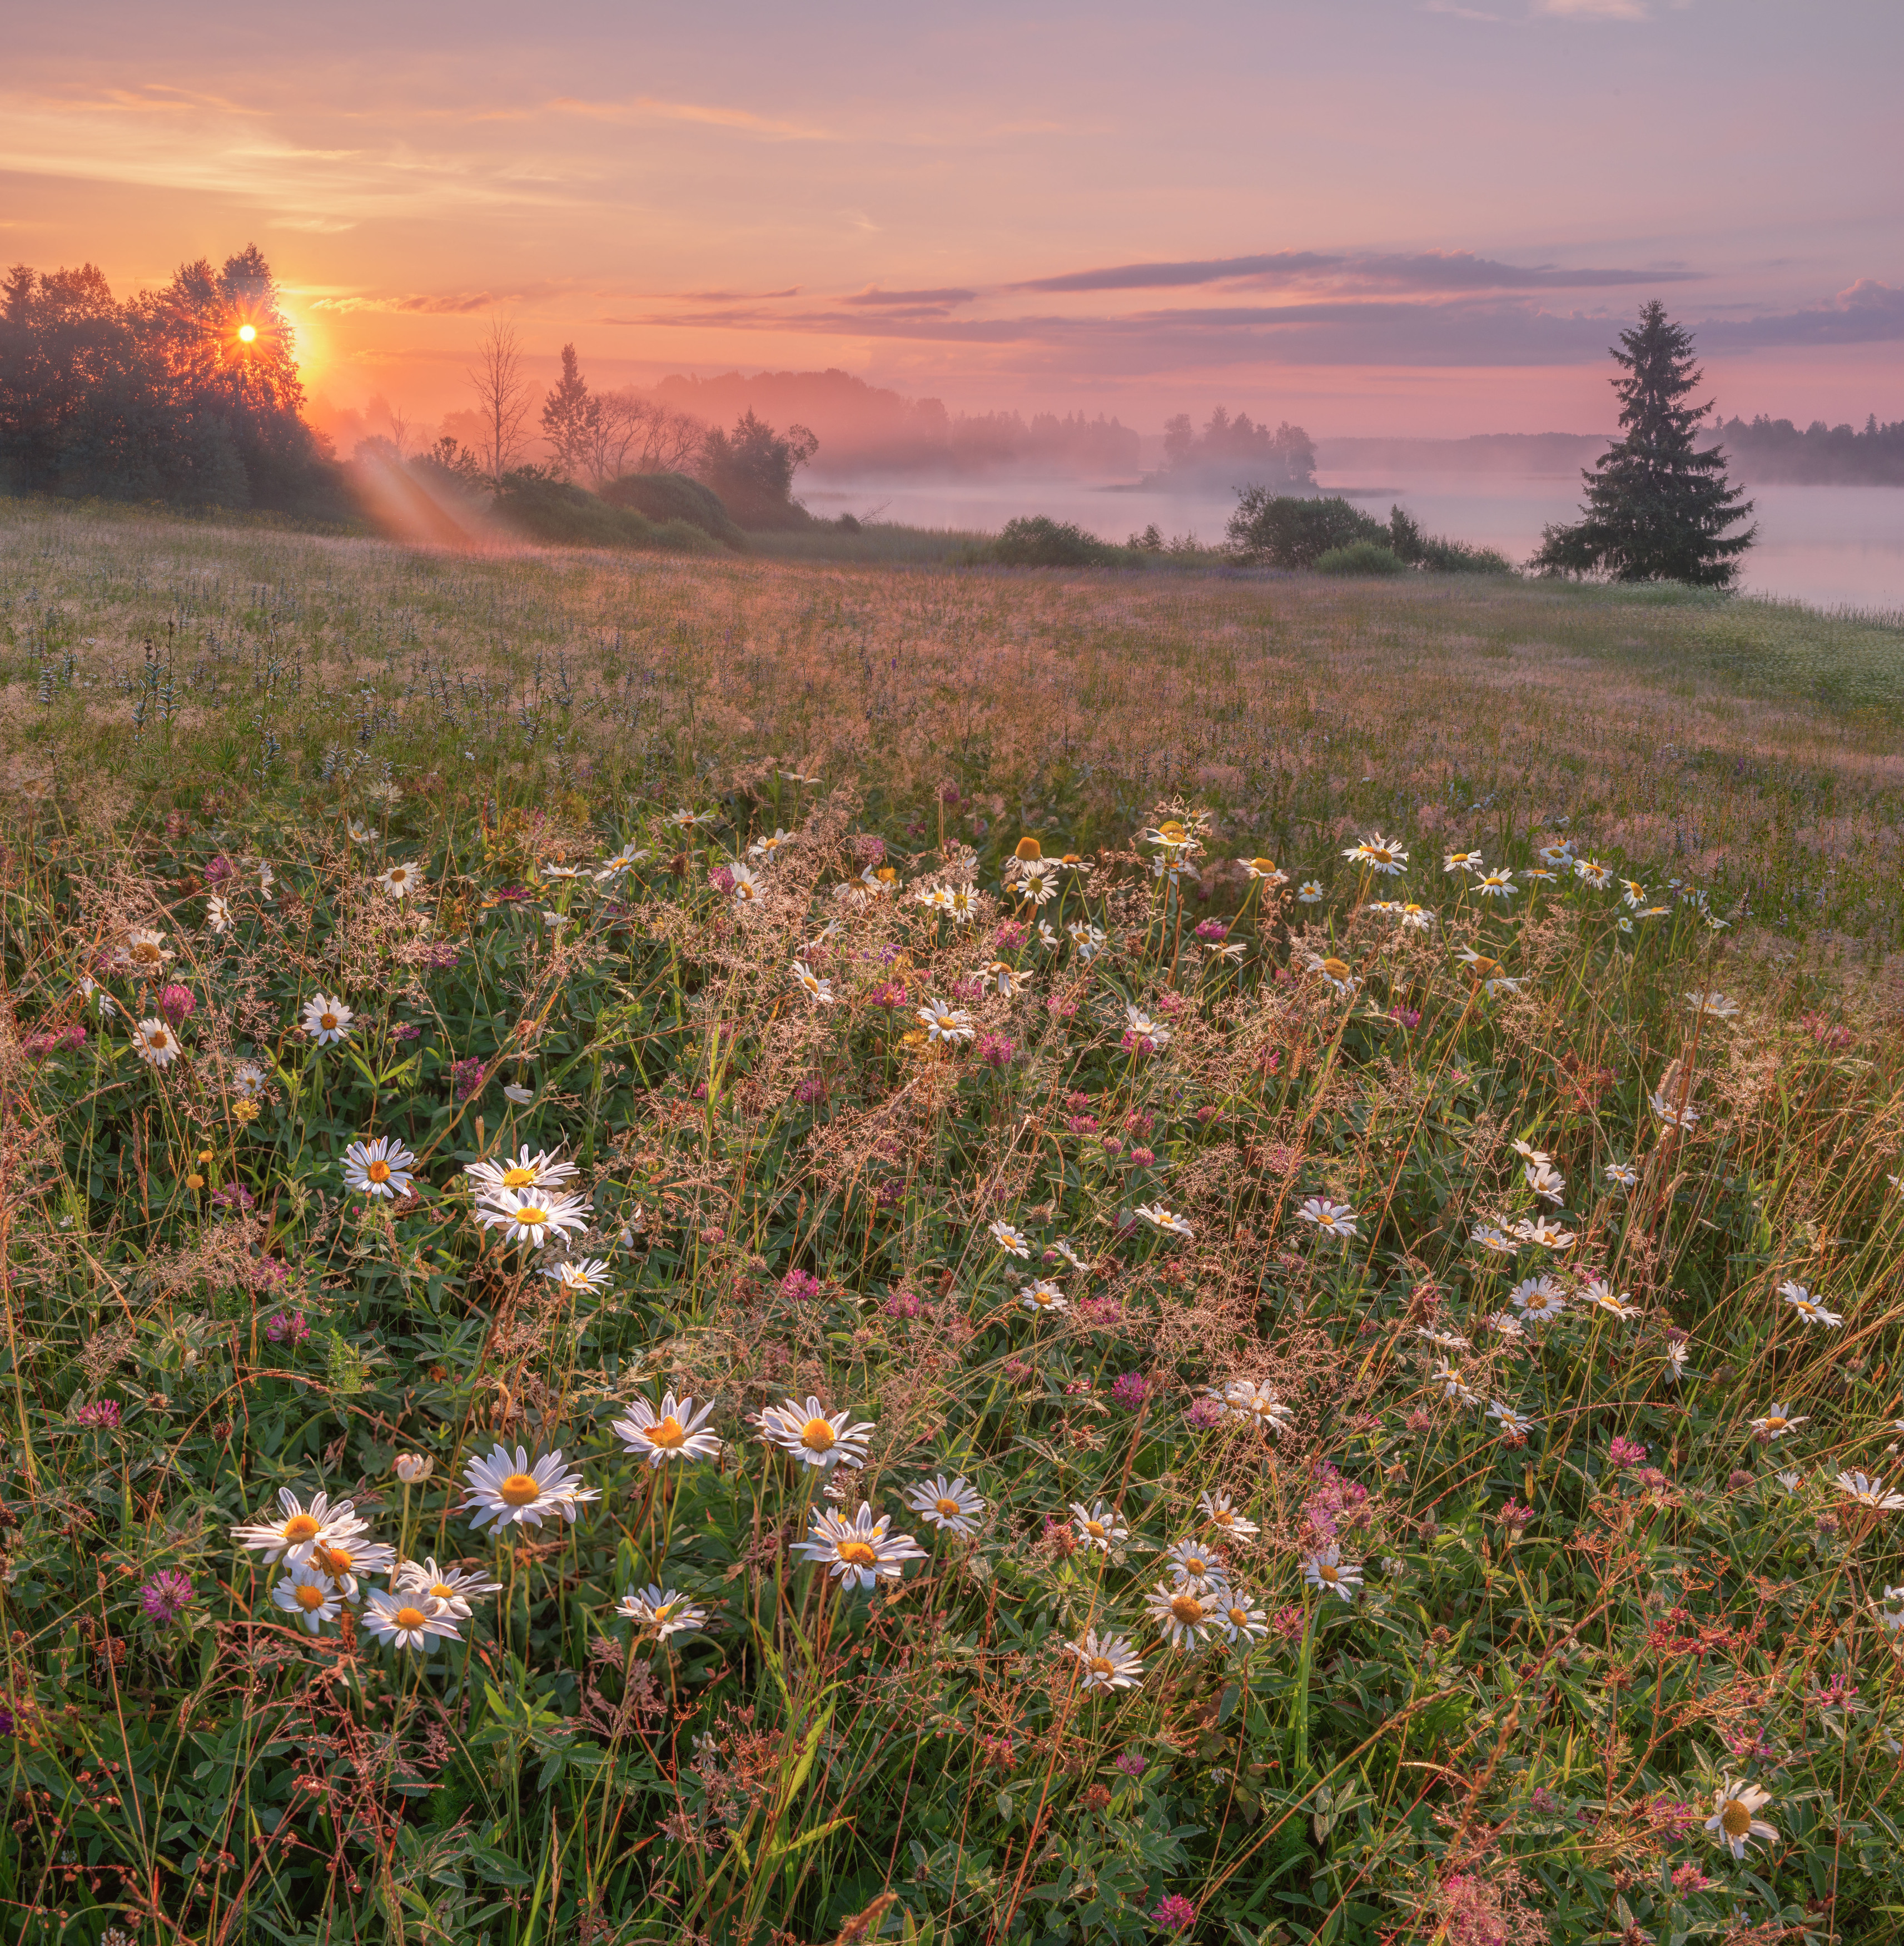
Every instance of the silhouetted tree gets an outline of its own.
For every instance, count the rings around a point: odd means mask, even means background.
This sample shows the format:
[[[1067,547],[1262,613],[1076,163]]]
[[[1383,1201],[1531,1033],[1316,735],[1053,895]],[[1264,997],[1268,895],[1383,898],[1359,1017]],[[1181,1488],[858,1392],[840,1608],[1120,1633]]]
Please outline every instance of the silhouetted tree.
[[[1707,586],[1727,587],[1736,577],[1739,557],[1754,543],[1757,529],[1728,533],[1753,508],[1728,481],[1723,451],[1694,446],[1695,432],[1710,406],[1685,403],[1702,381],[1688,332],[1668,319],[1656,299],[1642,307],[1637,326],[1621,333],[1621,348],[1610,350],[1622,373],[1612,381],[1622,403],[1622,437],[1583,477],[1588,496],[1582,520],[1571,526],[1548,526],[1529,567],[1548,573],[1603,574],[1618,582],[1671,580]]]
[[[819,444],[816,436],[806,427],[795,423],[782,436],[749,408],[736,421],[731,434],[717,428],[706,434],[701,449],[699,473],[740,523],[773,524],[790,508],[792,482],[798,469],[810,462]],[[805,517],[795,509],[795,519]]]
[[[477,365],[468,375],[477,395],[478,415],[483,428],[480,456],[491,479],[498,480],[520,460],[522,448],[522,427],[531,404],[531,386],[523,370],[521,351],[514,328],[502,320],[492,318],[478,347]]]
[[[600,428],[601,406],[591,395],[580,371],[576,347],[571,342],[561,348],[561,376],[546,397],[539,419],[557,474],[566,480],[579,472],[591,471]]]

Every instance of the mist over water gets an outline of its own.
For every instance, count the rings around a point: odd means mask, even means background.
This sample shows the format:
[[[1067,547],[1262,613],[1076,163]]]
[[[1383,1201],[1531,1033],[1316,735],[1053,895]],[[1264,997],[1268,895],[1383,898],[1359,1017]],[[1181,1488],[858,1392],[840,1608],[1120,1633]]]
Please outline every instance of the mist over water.
[[[869,516],[911,525],[994,531],[1015,516],[1042,514],[1119,542],[1154,523],[1166,539],[1188,533],[1207,543],[1220,541],[1236,498],[1230,491],[1171,491],[1002,472],[952,480],[815,479],[802,482],[800,495],[815,514]],[[1904,610],[1904,489],[1884,486],[1748,484],[1761,536],[1744,564],[1745,590],[1829,607]],[[1360,508],[1384,520],[1391,502],[1399,502],[1427,531],[1496,549],[1517,561],[1531,554],[1545,524],[1577,518],[1582,493],[1578,477],[1363,468],[1354,475],[1325,467],[1318,476],[1325,491],[1349,493]]]

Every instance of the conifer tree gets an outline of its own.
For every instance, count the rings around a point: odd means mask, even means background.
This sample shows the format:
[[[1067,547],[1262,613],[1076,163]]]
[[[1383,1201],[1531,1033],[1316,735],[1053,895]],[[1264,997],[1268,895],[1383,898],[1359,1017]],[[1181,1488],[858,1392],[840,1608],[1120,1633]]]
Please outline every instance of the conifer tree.
[[[1637,326],[1621,332],[1621,347],[1610,352],[1623,371],[1612,381],[1621,403],[1622,438],[1583,476],[1588,500],[1578,524],[1548,527],[1529,566],[1538,572],[1604,575],[1621,582],[1666,579],[1711,587],[1730,586],[1738,573],[1739,558],[1757,538],[1755,526],[1733,534],[1727,531],[1750,516],[1753,507],[1728,480],[1722,450],[1695,448],[1696,431],[1710,406],[1686,403],[1703,378],[1693,362],[1692,337],[1655,300],[1642,307]]]
[[[566,479],[585,468],[600,415],[600,404],[591,395],[580,371],[575,346],[569,343],[561,348],[561,378],[548,394],[541,413],[541,423],[559,473]]]

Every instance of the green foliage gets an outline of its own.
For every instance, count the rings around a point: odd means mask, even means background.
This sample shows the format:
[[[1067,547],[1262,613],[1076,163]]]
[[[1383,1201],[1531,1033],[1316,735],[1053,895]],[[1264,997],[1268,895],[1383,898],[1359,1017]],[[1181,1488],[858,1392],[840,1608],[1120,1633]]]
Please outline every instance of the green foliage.
[[[1316,558],[1315,570],[1323,574],[1346,576],[1390,576],[1407,572],[1407,565],[1390,548],[1372,540],[1362,539],[1328,549]]]
[[[1400,561],[1412,565],[1420,565],[1436,572],[1511,575],[1516,572],[1513,564],[1496,550],[1480,548],[1443,537],[1424,536],[1413,518],[1398,505],[1392,507],[1388,530],[1388,546]]]
[[[1288,569],[1313,568],[1324,553],[1362,541],[1379,547],[1387,545],[1389,531],[1344,499],[1336,496],[1304,496],[1273,493],[1266,488],[1252,487],[1241,492],[1226,530],[1234,556],[1246,563]]]
[[[1038,515],[1013,518],[986,547],[984,557],[1001,565],[1017,567],[1075,567],[1113,565],[1124,563],[1131,551],[1106,543],[1073,524]]]
[[[492,511],[505,524],[526,539],[563,545],[659,550],[697,554],[719,551],[720,544],[700,525],[678,517],[658,523],[627,507],[617,505],[531,465],[505,474],[493,495]]]
[[[1601,767],[1539,817],[1477,790],[1356,799],[1351,743],[1295,785],[1232,760],[1220,838],[1183,804],[1074,763],[1019,771],[999,725],[1063,714],[1034,686],[1102,587],[594,559],[446,564],[335,544],[63,515],[0,570],[7,678],[31,704],[32,742],[8,752],[5,1387],[9,1838],[0,1877],[22,1946],[159,1928],[205,1945],[401,1937],[458,1946],[545,1941],[1140,1940],[1193,1912],[1187,1938],[1717,1938],[1727,1926],[1884,1938],[1900,1904],[1896,1516],[1859,1508],[1834,1483],[1887,1468],[1904,1220],[1889,1179],[1904,1143],[1904,1070],[1878,1006],[1831,1001],[1802,935],[1788,964],[1682,858],[1624,851]],[[1165,703],[1215,643],[1352,618],[1356,654],[1563,637],[1569,682],[1651,629],[1748,668],[1794,618],[1687,594],[1304,584],[1121,585],[1093,707],[1134,663],[1149,728],[1145,758],[1226,692]],[[229,1530],[321,1486],[354,1500],[375,1539],[501,1583],[427,1654],[380,1646],[365,1624],[310,1632],[271,1598],[281,1570]],[[851,1592],[793,1552],[822,1477],[770,1449],[761,1407],[810,1393],[872,1423],[847,1480],[925,1552],[896,1584]],[[478,1228],[466,1172],[548,1151],[571,1164],[584,1231],[540,1251]],[[470,1460],[559,1448],[595,1497],[499,1535],[471,1523]],[[1262,1619],[1168,1646],[1150,1599],[1175,1542],[1212,1543]],[[88,600],[187,619],[133,695],[82,656]],[[669,1388],[713,1404],[717,1456],[651,1467],[613,1422]],[[803,630],[881,711],[819,756]],[[957,650],[902,716],[876,597]],[[1723,1781],[1750,1777],[1775,1833],[1736,1864],[1702,1829]],[[349,650],[353,681],[223,646],[241,620]],[[412,1195],[353,1190],[345,1150],[373,1134],[415,1156]],[[988,1503],[971,1538],[933,1531],[908,1497],[941,1470]],[[1130,1635],[1137,1688],[1087,1692],[1072,1645],[1088,1629]],[[656,1581],[708,1612],[665,1639],[619,1611]],[[1351,1601],[1310,1588],[1303,1559],[1331,1537],[1363,1583]],[[299,1029],[316,991],[355,1010],[347,1041],[319,1047]],[[520,658],[487,666],[433,631],[458,613]],[[1018,863],[1103,848],[1040,904]],[[793,663],[785,692],[746,689],[738,638]],[[1484,897],[1444,849],[1483,848],[1517,886]],[[181,1052],[142,1061],[131,1033],[171,1009]],[[1100,1499],[1130,1530],[1107,1551],[1071,1515]],[[971,1015],[973,1038],[924,1041],[918,1009]],[[1710,817],[1718,774],[1649,802]],[[1846,1319],[1807,1325],[1779,1291],[1805,1284]],[[971,925],[921,901],[934,886],[977,888]],[[893,745],[929,731],[927,782],[909,781]],[[1496,1321],[1541,1306],[1546,1277],[1564,1303],[1517,1334]],[[270,712],[276,760],[228,731]],[[1313,716],[1268,723],[1278,764]],[[1353,1235],[1326,1234],[1312,1197],[1353,1212]],[[788,970],[803,956],[832,990],[812,1001]],[[1752,1429],[1776,1399],[1794,1423],[1775,1442]]]
[[[658,525],[679,520],[699,528],[713,539],[738,551],[745,551],[748,540],[714,491],[700,481],[678,471],[629,474],[603,486],[600,496],[610,505],[633,510]]]
[[[795,423],[781,434],[748,408],[736,421],[731,433],[716,427],[703,440],[699,457],[700,475],[742,528],[798,528],[813,517],[791,496],[797,471],[811,460],[819,444],[809,428]]]
[[[1624,435],[1584,477],[1588,491],[1585,518],[1572,526],[1550,526],[1529,566],[1538,572],[1572,575],[1603,574],[1619,582],[1676,581],[1699,586],[1727,587],[1736,579],[1740,558],[1756,539],[1757,528],[1728,533],[1750,515],[1753,506],[1727,480],[1724,455],[1717,446],[1700,449],[1693,442],[1709,406],[1686,403],[1702,381],[1689,332],[1669,320],[1657,300],[1643,306],[1637,325],[1621,333],[1621,347],[1610,354],[1625,375],[1614,379]]]

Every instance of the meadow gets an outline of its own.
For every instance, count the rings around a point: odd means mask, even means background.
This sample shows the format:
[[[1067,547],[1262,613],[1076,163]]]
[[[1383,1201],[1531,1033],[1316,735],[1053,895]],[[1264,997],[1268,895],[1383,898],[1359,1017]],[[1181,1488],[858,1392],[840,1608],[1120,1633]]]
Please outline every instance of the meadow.
[[[1903,632],[1894,618],[1452,576],[1364,584],[1249,573],[1007,571],[941,564],[417,553],[366,539],[0,501],[1,1253],[8,1296],[0,1524],[7,1937],[86,1942],[1034,1942],[1168,1938],[1228,1945],[1890,1939],[1904,1915],[1902,1467]]]

